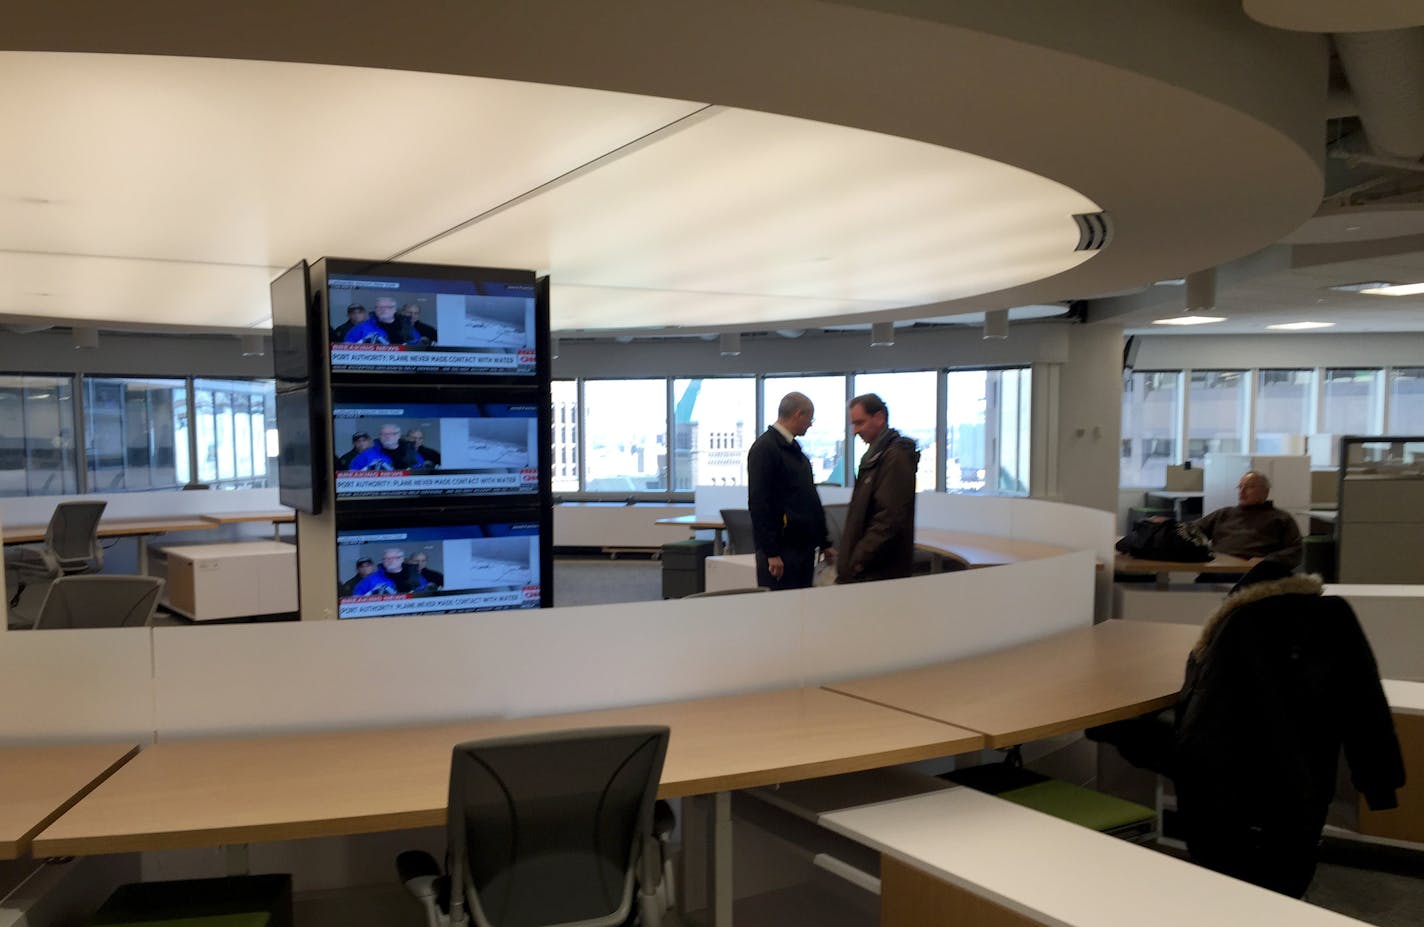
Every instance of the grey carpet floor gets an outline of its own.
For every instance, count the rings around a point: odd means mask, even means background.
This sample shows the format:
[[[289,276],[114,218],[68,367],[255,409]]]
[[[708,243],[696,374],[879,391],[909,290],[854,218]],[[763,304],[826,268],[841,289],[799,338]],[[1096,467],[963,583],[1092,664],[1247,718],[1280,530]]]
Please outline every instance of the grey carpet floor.
[[[637,559],[577,558],[558,558],[554,564],[554,601],[557,606],[589,605],[661,600],[661,562]]]

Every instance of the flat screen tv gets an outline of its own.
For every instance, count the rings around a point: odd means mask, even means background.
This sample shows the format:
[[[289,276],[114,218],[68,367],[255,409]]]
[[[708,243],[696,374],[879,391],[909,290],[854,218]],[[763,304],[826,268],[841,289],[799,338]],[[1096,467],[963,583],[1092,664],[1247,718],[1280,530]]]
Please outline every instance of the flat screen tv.
[[[540,374],[539,350],[548,317],[541,318],[534,274],[528,271],[324,259],[324,269],[331,370],[334,374],[425,375],[523,378],[534,383]]]
[[[405,528],[385,518],[383,528],[337,526],[338,612],[339,619],[477,612],[541,607],[544,597],[540,521],[533,517],[526,521],[508,519],[467,521],[459,524],[430,524],[428,520],[413,515]]]
[[[323,455],[314,457],[314,448],[320,446],[322,430],[317,426],[316,417],[319,413],[319,403],[314,405],[314,391],[305,386],[294,387],[280,381],[276,396],[276,423],[279,437],[278,474],[280,503],[298,511],[315,514],[320,511],[326,488],[325,482],[329,467]]]
[[[316,355],[312,335],[309,327],[311,295],[308,264],[303,260],[273,280],[270,285],[272,320],[274,373],[277,380],[293,384],[307,384]]]
[[[540,493],[539,407],[531,398],[525,402],[485,402],[470,394],[439,388],[408,390],[355,387],[334,392],[332,406],[333,431],[338,453],[333,461],[336,499],[393,499],[404,496],[516,496],[533,498]]]

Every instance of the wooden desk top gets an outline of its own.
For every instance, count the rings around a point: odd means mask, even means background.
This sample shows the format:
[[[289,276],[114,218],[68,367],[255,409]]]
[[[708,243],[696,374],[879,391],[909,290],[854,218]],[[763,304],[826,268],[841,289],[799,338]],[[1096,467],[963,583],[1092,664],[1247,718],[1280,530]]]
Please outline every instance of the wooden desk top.
[[[918,548],[949,557],[964,563],[969,568],[975,568],[1002,565],[1072,553],[1072,549],[1046,544],[973,533],[931,528],[915,528],[915,544]]]
[[[36,838],[35,851],[47,855],[93,854],[362,833],[443,824],[452,745],[464,740],[578,726],[638,723],[666,723],[673,729],[659,794],[671,797],[763,785],[955,754],[983,747],[984,738],[968,731],[818,689],[792,690],[512,720],[491,720],[424,727],[242,739],[177,741],[152,745]]]
[[[1216,553],[1211,560],[1204,562],[1159,561],[1136,558],[1120,553],[1115,556],[1114,569],[1119,572],[1152,574],[1174,572],[1190,572],[1204,574],[1236,574],[1248,572],[1251,565],[1246,559],[1222,553]]]
[[[205,520],[220,525],[253,522],[286,523],[295,522],[295,513],[289,509],[276,510],[214,513],[206,513],[200,516]]]
[[[17,747],[0,748],[0,859],[16,859],[29,849],[30,839],[88,792],[91,788],[137,752],[136,744]]]
[[[98,537],[112,537],[159,534],[180,531],[212,529],[213,523],[200,516],[180,516],[161,518],[101,518],[97,531]],[[4,525],[3,530],[3,543],[36,543],[44,540],[48,524],[36,525]]]
[[[1133,716],[1172,705],[1181,686],[1186,657],[1201,631],[1191,625],[1113,620],[1092,627],[1072,630],[1001,651],[921,668],[831,684],[828,689],[984,733],[991,747],[1006,747]]]

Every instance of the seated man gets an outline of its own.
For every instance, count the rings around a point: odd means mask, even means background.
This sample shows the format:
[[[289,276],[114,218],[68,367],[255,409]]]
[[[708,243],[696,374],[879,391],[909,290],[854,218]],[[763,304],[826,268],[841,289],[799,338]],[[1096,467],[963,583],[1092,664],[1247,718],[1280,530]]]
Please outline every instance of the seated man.
[[[1302,539],[1293,515],[1275,508],[1269,499],[1270,481],[1265,475],[1257,471],[1247,471],[1238,482],[1238,505],[1215,510],[1192,524],[1210,539],[1213,550],[1248,560],[1253,565],[1267,559],[1293,570],[1300,565],[1302,554]]]

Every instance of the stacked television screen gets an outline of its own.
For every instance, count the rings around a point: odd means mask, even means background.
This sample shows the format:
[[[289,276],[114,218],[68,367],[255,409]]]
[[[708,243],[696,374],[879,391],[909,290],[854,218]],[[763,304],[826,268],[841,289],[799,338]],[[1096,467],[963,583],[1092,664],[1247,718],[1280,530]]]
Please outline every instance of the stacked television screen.
[[[336,536],[337,614],[341,619],[532,608],[550,604],[551,521],[548,285],[529,271],[326,259],[293,268],[272,283],[282,502],[315,515],[330,505]]]

